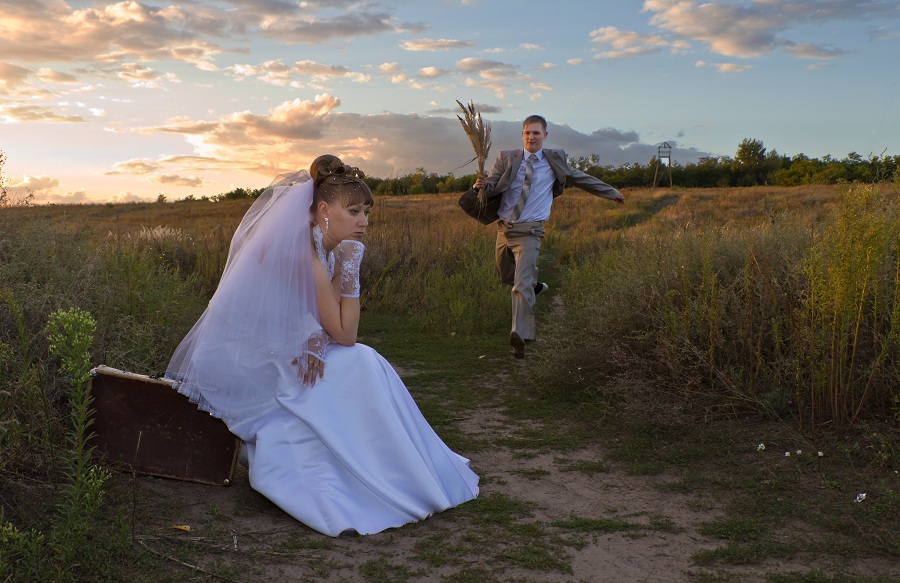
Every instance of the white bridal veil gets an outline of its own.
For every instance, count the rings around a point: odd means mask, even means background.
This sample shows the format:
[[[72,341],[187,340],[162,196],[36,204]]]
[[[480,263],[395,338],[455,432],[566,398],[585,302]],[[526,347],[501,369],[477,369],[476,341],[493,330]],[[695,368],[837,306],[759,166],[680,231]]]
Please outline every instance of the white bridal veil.
[[[176,388],[200,408],[228,422],[255,417],[273,408],[278,394],[299,385],[297,365],[290,364],[300,355],[311,353],[322,359],[326,336],[319,323],[312,269],[310,209],[314,187],[308,172],[302,171],[278,176],[247,211],[233,237],[224,271],[217,289],[203,314],[175,351],[165,376],[175,381]],[[300,366],[304,366],[308,358],[299,358]]]

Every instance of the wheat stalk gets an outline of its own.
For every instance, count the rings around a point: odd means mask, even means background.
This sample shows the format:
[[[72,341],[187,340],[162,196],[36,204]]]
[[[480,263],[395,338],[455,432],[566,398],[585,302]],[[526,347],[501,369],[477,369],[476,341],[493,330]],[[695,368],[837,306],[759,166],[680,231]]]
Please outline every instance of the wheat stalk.
[[[478,166],[478,176],[484,176],[484,168],[491,146],[491,130],[490,123],[484,121],[480,113],[476,108],[473,102],[470,100],[467,107],[457,99],[457,103],[463,112],[463,116],[457,116],[464,130],[472,143]],[[479,203],[484,204],[485,190],[481,188],[478,193],[478,197]]]

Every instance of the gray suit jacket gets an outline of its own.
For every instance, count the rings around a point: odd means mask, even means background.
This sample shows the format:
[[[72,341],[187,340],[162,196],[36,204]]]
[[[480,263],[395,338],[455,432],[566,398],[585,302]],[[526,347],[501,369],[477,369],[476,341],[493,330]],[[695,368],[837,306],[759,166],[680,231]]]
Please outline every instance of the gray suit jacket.
[[[521,164],[524,156],[523,148],[515,150],[505,150],[500,152],[487,179],[485,204],[481,205],[477,199],[477,191],[471,189],[460,198],[459,204],[467,214],[485,224],[498,220],[498,212],[503,194],[507,191]],[[554,198],[562,194],[567,185],[576,186],[594,195],[613,200],[619,197],[620,193],[614,188],[598,179],[568,165],[566,153],[562,150],[544,148],[543,153],[555,175],[555,179],[552,189],[552,194]]]

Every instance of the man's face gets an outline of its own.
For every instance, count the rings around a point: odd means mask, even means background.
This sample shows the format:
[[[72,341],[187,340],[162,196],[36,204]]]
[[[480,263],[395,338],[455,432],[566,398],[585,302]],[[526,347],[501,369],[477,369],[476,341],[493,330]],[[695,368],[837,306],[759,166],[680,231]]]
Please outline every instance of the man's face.
[[[548,135],[540,123],[532,123],[525,126],[522,132],[524,147],[528,152],[535,153],[541,150],[544,141]]]

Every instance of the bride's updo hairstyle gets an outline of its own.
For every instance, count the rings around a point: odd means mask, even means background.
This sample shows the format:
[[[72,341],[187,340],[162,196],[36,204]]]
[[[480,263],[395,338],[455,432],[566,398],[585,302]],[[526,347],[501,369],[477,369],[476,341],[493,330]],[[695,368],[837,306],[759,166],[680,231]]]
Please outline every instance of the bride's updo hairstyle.
[[[313,178],[315,187],[312,206],[313,210],[321,202],[333,203],[340,200],[344,207],[362,204],[370,206],[374,206],[374,198],[370,189],[363,181],[364,173],[357,168],[346,165],[336,156],[328,154],[317,157],[310,166],[310,174]]]

